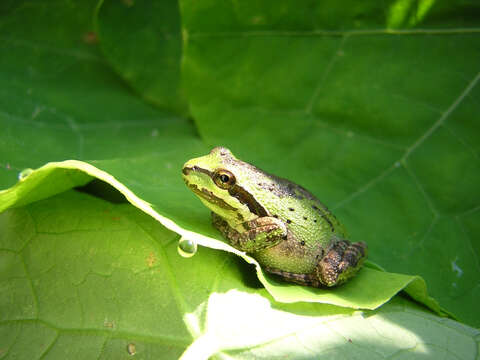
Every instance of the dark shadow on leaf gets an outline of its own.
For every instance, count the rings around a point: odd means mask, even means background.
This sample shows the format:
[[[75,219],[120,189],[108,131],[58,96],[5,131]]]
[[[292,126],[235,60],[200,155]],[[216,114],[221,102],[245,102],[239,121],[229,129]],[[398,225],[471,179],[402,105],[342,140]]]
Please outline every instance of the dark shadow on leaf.
[[[246,287],[256,289],[260,289],[264,287],[262,283],[259,280],[257,276],[255,266],[246,262],[238,256],[232,256],[232,263],[228,266],[235,266],[238,270],[241,277],[242,282]]]
[[[123,194],[119,192],[116,188],[105,182],[98,179],[95,179],[83,186],[77,187],[74,190],[84,193],[88,194],[115,204],[128,203],[128,201]]]

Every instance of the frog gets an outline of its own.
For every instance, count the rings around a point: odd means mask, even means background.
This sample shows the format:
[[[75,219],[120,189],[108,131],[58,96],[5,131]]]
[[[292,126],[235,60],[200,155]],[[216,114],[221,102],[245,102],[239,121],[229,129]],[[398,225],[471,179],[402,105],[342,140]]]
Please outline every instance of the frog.
[[[265,271],[284,281],[314,288],[331,288],[342,284],[355,276],[361,268],[368,255],[368,249],[365,241],[351,242],[344,227],[330,210],[311,193],[303,187],[288,180],[266,172],[251,164],[236,158],[228,148],[219,146],[212,149],[209,154],[188,160],[183,166],[182,171],[183,180],[187,186],[211,212],[213,225],[233,247],[253,257]]]

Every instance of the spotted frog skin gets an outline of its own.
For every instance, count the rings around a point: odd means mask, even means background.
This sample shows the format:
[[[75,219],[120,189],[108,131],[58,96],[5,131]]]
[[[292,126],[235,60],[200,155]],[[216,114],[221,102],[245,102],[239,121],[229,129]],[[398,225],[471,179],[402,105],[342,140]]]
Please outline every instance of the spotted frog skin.
[[[237,159],[229,150],[223,147],[216,147],[207,155],[189,160],[183,165],[182,174],[186,184],[212,212],[213,224],[234,247],[249,254],[259,262],[263,269],[282,278],[287,281],[314,287],[333,287],[345,282],[358,272],[367,256],[367,245],[363,242],[350,243],[347,239],[345,230],[334,215],[315,197],[301,186],[282,178],[269,174],[250,164]]]

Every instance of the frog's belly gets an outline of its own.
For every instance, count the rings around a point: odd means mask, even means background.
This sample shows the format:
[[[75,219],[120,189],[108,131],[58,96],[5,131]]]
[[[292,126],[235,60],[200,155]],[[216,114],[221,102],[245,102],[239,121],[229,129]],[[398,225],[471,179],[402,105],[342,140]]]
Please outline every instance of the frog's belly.
[[[320,260],[325,255],[321,244],[311,247],[306,245],[302,245],[297,241],[281,241],[278,245],[251,254],[262,265],[287,272],[307,274],[313,271]]]

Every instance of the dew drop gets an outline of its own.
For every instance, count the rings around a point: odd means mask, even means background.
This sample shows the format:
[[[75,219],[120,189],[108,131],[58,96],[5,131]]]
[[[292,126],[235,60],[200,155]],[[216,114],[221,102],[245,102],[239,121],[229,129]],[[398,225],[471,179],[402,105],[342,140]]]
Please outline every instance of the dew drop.
[[[30,175],[33,171],[33,169],[29,168],[24,168],[18,175],[18,180],[21,181],[23,180]]]
[[[197,251],[197,243],[189,239],[181,238],[178,243],[178,245],[177,249],[179,254],[183,257],[188,258],[194,256]]]
[[[128,354],[133,356],[134,355],[136,354],[136,347],[134,343],[129,343],[127,346],[127,350]]]

